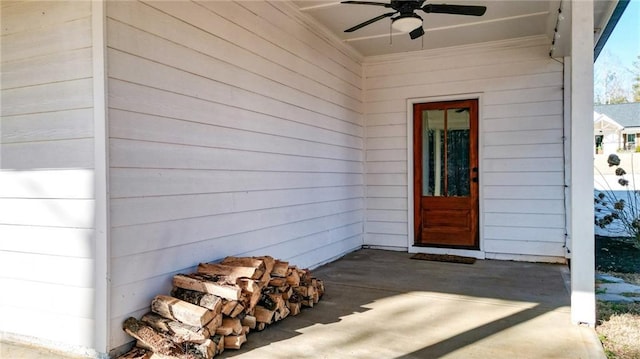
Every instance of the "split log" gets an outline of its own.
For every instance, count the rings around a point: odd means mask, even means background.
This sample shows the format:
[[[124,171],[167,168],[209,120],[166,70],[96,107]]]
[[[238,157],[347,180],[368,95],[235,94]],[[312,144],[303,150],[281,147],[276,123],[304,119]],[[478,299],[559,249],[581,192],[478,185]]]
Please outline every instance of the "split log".
[[[246,342],[246,335],[242,334],[240,335],[233,335],[224,337],[224,343],[225,349],[240,349],[242,345]]]
[[[299,293],[294,290],[290,297],[288,299],[289,302],[298,303],[299,303],[304,299]]]
[[[291,302],[287,302],[287,307],[288,307],[290,311],[290,315],[295,316],[299,314],[301,310],[301,303],[297,302],[298,303]]]
[[[217,328],[215,333],[216,335],[225,336],[231,335],[233,328],[221,326]]]
[[[236,335],[238,335],[242,333],[242,325],[240,319],[236,318],[223,318],[222,326],[220,327],[231,328],[231,334]]]
[[[287,280],[286,278],[274,277],[275,278],[271,278],[269,282],[269,286],[278,287],[282,287],[286,285],[287,284]]]
[[[142,348],[134,347],[128,352],[118,357],[117,359],[151,359],[153,352]]]
[[[199,343],[203,343],[212,335],[207,327],[198,327],[185,324],[174,320],[168,319],[155,313],[148,313],[142,316],[141,321],[147,324],[158,331],[169,335],[172,341],[176,343],[190,342]]]
[[[265,272],[257,267],[249,266],[237,266],[225,264],[199,263],[197,270],[198,273],[228,277],[233,280],[240,278],[260,279]]]
[[[264,266],[265,268],[265,272],[270,274],[273,269],[275,263],[275,259],[273,257],[269,256],[260,256],[258,257],[253,257],[255,258],[263,261]]]
[[[275,263],[275,259],[273,257],[267,256],[264,256],[260,257],[255,257],[262,260],[265,266],[265,272],[260,280],[260,282],[262,286],[267,285],[271,277],[271,275],[270,274],[272,270]]]
[[[185,343],[188,352],[192,352],[203,357],[207,359],[212,359],[217,353],[217,344],[210,339],[208,339],[204,342],[199,344],[195,343]]]
[[[305,298],[311,298],[315,292],[315,288],[314,287],[310,285],[305,285],[307,286],[303,286],[293,287],[294,291],[300,295]]]
[[[279,321],[285,319],[290,313],[290,309],[289,311],[288,307],[284,306],[281,310],[276,311],[274,314],[274,321]]]
[[[318,293],[321,298],[325,292],[324,280],[316,279],[314,278],[313,282],[312,282]]]
[[[277,302],[273,299],[272,299],[270,295],[272,293],[265,292],[261,297],[261,299],[259,303],[260,305],[261,306],[269,310],[275,310],[277,307]]]
[[[292,296],[293,292],[293,290],[291,286],[286,286],[288,287],[283,287],[281,291],[279,292],[282,294],[282,298],[286,301],[287,300]]]
[[[269,324],[273,322],[273,318],[275,313],[275,310],[270,310],[259,305],[255,306],[255,311],[254,316],[256,317],[256,321],[260,323],[264,323]]]
[[[285,301],[282,296],[282,295],[278,293],[279,294],[268,294],[268,296],[275,304],[275,308],[272,308],[278,311],[282,311],[286,306]]]
[[[242,326],[242,333],[240,334],[247,335],[249,333],[251,328],[248,326]]]
[[[223,300],[222,311],[221,309],[222,314],[226,315],[227,316],[231,316],[231,314],[239,303],[237,301],[233,300],[225,300],[224,302]]]
[[[173,297],[162,295],[158,295],[153,300],[151,304],[152,311],[166,318],[174,320],[197,327],[203,327],[213,319],[215,315],[211,310],[201,307]]]
[[[143,342],[139,340],[136,340],[136,347],[149,351],[153,353],[153,351],[151,347]]]
[[[238,303],[230,314],[229,316],[232,318],[236,318],[239,315],[245,311],[245,307],[242,304]]]
[[[222,325],[223,314],[217,314],[206,326],[212,336],[215,332],[216,334],[216,329]]]
[[[257,325],[256,330],[261,331],[263,331],[266,327],[267,323],[261,322],[260,321]]]
[[[261,293],[261,288],[256,281],[246,278],[238,278],[236,284],[241,288],[243,299],[244,307],[249,309],[253,308],[257,304],[260,299]]]
[[[251,329],[255,329],[257,321],[255,316],[247,315],[246,315],[241,319],[241,323],[243,326],[247,326],[251,328]]]
[[[289,273],[286,281],[288,285],[293,286],[299,286],[300,284],[300,277],[297,270],[295,269],[294,269],[289,272]]]
[[[151,327],[133,317],[129,317],[123,324],[123,330],[137,340],[145,347],[157,354],[174,357],[180,359],[202,359],[202,357],[192,353],[186,352],[181,345],[177,344],[172,341],[165,335],[156,331]]]
[[[256,268],[262,271],[266,270],[265,269],[265,263],[263,259],[251,257],[236,257],[230,256],[223,259],[220,264],[231,266],[238,266],[251,267]]]
[[[241,290],[235,283],[235,281],[229,282],[227,277],[214,276],[203,274],[194,273],[190,274],[178,274],[174,276],[173,281],[174,286],[181,288],[198,291],[215,295],[230,300],[239,300],[241,297]]]
[[[216,314],[221,313],[222,305],[222,298],[215,295],[197,291],[174,287],[171,292],[171,296],[185,301],[211,310]]]
[[[301,284],[310,284],[310,280],[312,276],[311,277],[311,272],[307,269],[298,269],[298,273],[300,277],[301,281]]]
[[[150,359],[177,359],[187,358],[208,359],[212,359],[217,354],[213,352],[217,349],[217,344],[210,340],[205,341],[207,342],[200,344],[187,342],[179,344],[184,351],[186,356],[173,356],[169,355],[161,354],[157,352],[153,352],[152,348],[149,348],[147,344],[137,341],[136,345],[147,350],[152,353]]]
[[[211,337],[212,341],[216,344],[216,354],[220,354],[224,352],[224,336],[219,335],[215,335]]]
[[[271,272],[271,276],[274,277],[287,277],[288,272],[289,268],[289,264],[288,262],[276,260],[272,270]]]

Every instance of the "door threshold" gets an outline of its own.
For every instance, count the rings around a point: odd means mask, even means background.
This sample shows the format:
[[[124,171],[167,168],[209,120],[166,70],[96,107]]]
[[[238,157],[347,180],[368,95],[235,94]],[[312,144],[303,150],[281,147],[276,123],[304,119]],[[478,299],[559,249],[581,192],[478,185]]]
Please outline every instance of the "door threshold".
[[[418,253],[435,254],[454,255],[461,256],[470,257],[478,259],[485,259],[486,257],[484,251],[477,250],[461,249],[445,248],[433,247],[429,247],[415,246],[413,245],[408,248],[408,253]]]

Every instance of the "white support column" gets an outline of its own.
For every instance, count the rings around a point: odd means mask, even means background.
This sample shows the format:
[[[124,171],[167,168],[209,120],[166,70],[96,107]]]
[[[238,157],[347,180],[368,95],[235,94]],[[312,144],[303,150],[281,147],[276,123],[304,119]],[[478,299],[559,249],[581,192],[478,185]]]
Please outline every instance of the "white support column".
[[[94,331],[94,349],[103,357],[107,357],[109,347],[110,315],[110,274],[109,270],[110,254],[109,231],[109,205],[108,184],[109,171],[108,148],[107,100],[106,57],[106,2],[102,0],[92,0],[92,36],[93,46],[92,50],[93,64],[93,109],[94,131],[94,185],[95,207],[94,235],[95,247],[94,258],[95,262]]]
[[[593,13],[594,5],[593,0],[581,0],[571,2],[571,49],[570,66],[571,92],[570,96],[571,118],[570,134],[571,138],[571,183],[571,205],[569,209],[571,216],[572,253],[571,258],[571,318],[574,323],[585,323],[593,326],[595,322],[595,274],[594,233],[593,220],[594,216],[593,197],[593,81]]]

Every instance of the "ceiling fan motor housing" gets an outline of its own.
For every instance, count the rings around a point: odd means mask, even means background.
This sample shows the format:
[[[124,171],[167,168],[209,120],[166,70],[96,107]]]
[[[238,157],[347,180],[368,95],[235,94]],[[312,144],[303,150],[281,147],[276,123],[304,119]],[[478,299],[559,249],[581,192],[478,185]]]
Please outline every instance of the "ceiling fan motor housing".
[[[402,14],[395,18],[392,18],[392,28],[397,31],[403,32],[404,33],[409,32],[417,28],[422,26],[422,18],[415,13],[411,12],[411,13]]]

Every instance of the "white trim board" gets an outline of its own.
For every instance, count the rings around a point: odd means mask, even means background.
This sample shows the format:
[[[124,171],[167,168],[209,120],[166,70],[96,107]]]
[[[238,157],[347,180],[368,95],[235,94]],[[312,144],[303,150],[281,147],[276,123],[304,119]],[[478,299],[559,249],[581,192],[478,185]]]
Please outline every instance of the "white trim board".
[[[442,248],[415,246],[413,241],[414,237],[413,193],[414,189],[413,182],[414,171],[413,164],[413,105],[417,103],[450,101],[474,99],[478,99],[478,161],[479,171],[478,175],[482,178],[483,173],[482,158],[482,151],[483,139],[481,135],[482,131],[482,110],[483,104],[482,97],[483,93],[479,92],[467,93],[427,97],[411,98],[407,99],[406,121],[407,135],[407,232],[407,247],[409,253],[422,253],[445,254],[463,255],[481,259],[485,258],[485,254],[483,250],[483,228],[482,223],[484,223],[483,206],[483,193],[482,186],[479,186],[478,200],[479,202],[479,224],[479,250],[467,250],[448,248]]]

